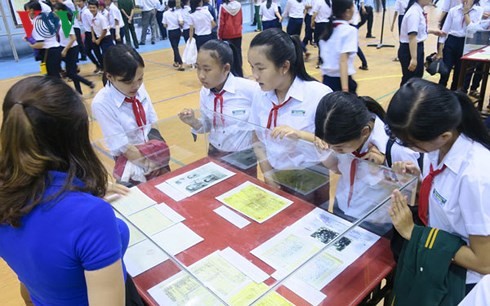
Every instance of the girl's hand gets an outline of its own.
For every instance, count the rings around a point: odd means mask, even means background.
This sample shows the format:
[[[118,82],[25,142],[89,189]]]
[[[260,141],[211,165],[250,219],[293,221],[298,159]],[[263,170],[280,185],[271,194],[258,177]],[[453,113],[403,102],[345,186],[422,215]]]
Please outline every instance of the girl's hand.
[[[385,155],[374,145],[373,144],[369,144],[368,146],[368,150],[367,154],[362,157],[362,159],[370,161],[379,165],[382,165],[385,161]]]
[[[65,58],[67,54],[67,50],[65,49],[63,49],[61,53],[61,57],[64,58]]]
[[[417,61],[416,59],[412,59],[411,58],[410,63],[408,67],[408,70],[413,72],[414,71],[416,70],[417,65]]]
[[[414,225],[412,214],[407,204],[407,198],[403,196],[399,190],[395,190],[392,194],[392,204],[389,209],[389,213],[395,228],[402,237],[407,240],[410,240]]]
[[[323,140],[318,137],[315,136],[314,143],[315,147],[319,150],[328,150],[329,148],[328,144]]]
[[[130,191],[131,190],[127,187],[117,183],[113,183],[109,182],[107,187],[107,191],[105,197],[104,195],[104,200],[108,202],[111,202],[123,196],[127,195]]]
[[[288,126],[279,126],[277,127],[276,127],[272,130],[271,135],[273,138],[277,138],[282,139],[285,137],[288,137],[294,139],[298,139],[300,138],[297,130],[294,129]]]
[[[420,176],[421,172],[417,165],[416,165],[412,162],[403,162],[397,161],[392,164],[392,170],[396,173],[405,174],[409,174],[417,176],[417,177]]]
[[[195,114],[193,110],[191,109],[187,109],[187,108],[183,110],[178,114],[179,119],[183,122],[189,125],[191,125],[195,119]]]

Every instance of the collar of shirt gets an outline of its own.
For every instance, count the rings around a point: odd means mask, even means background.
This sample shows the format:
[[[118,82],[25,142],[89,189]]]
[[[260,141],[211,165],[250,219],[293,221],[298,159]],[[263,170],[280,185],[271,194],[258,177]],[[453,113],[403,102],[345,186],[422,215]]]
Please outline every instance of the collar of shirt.
[[[266,97],[275,104],[278,104],[288,100],[291,97],[295,100],[301,103],[303,102],[304,98],[304,88],[303,83],[305,82],[297,77],[296,77],[287,92],[284,101],[278,101],[276,95],[275,90],[273,90],[265,92]]]
[[[48,171],[47,179],[49,187],[50,186],[64,186],[68,177],[68,174],[64,172],[56,171]],[[78,187],[83,187],[84,183],[79,179],[75,177],[73,180],[69,185],[74,185]]]
[[[471,148],[473,141],[465,136],[461,134],[454,143],[449,151],[444,158],[440,165],[438,165],[439,150],[427,153],[431,164],[433,165],[434,169],[439,169],[441,166],[443,164],[453,172],[458,173],[461,167],[469,148]]]
[[[350,25],[349,21],[344,20],[340,20],[336,19],[335,21],[334,19],[334,24],[340,25],[342,24],[346,25]]]
[[[127,97],[118,90],[109,82],[106,85],[106,87],[109,92],[109,96],[112,97],[112,101],[116,107],[120,108],[125,102],[124,100]],[[145,97],[140,94],[141,87],[137,92],[136,96],[138,100],[143,103],[144,99],[145,101]]]
[[[227,79],[222,89],[223,90],[224,90],[228,93],[235,94],[236,90],[235,81],[236,77],[230,72],[228,75]],[[214,93],[210,90],[212,89],[204,88],[206,95],[210,96],[214,96]]]
[[[459,4],[457,7],[457,9],[461,11],[462,12],[464,12],[463,4]],[[472,6],[468,12],[470,12],[474,10],[474,6]]]
[[[422,14],[424,14],[424,9],[416,2],[411,6],[415,7],[413,8],[418,11]]]

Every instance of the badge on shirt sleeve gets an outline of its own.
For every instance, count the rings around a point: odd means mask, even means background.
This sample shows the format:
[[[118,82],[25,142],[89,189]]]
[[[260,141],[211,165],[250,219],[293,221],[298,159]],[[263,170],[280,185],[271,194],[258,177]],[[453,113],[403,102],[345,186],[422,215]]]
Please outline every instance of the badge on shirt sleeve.
[[[291,113],[292,116],[305,116],[305,112],[306,114],[305,110],[292,110]]]
[[[440,205],[438,206],[444,207],[447,201],[447,199],[445,199],[434,187],[433,191],[432,196],[435,201]]]
[[[238,110],[233,110],[232,113],[233,116],[238,116],[246,114],[246,110],[244,109],[236,109]]]

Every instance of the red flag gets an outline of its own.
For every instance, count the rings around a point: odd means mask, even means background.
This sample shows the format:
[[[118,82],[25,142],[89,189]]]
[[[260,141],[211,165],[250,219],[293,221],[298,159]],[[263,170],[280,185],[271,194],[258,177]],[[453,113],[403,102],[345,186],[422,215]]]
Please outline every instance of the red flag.
[[[33,25],[31,20],[29,16],[29,11],[17,11],[18,14],[20,18],[27,37],[31,37],[33,29]],[[42,12],[40,11],[34,11],[35,16],[39,15]]]

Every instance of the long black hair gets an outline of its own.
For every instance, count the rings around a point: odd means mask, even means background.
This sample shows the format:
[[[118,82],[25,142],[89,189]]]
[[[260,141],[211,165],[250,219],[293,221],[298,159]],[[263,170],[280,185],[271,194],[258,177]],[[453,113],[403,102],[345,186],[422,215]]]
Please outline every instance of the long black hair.
[[[385,116],[385,112],[379,103],[369,97],[359,97],[351,93],[337,91],[328,94],[323,97],[318,104],[315,116],[315,135],[330,144],[338,144],[354,140],[360,138],[362,130],[368,123],[374,119],[373,114],[384,120]]]
[[[266,8],[269,9],[270,8],[272,4],[272,0],[267,0],[266,3]]]
[[[302,80],[307,81],[317,81],[306,72],[303,56],[302,44],[297,35],[289,35],[280,29],[276,28],[272,28],[264,31],[255,36],[251,41],[250,48],[261,46],[266,46],[265,53],[266,57],[273,62],[276,67],[281,67],[288,60],[290,64],[290,71],[293,77],[298,77]]]
[[[333,24],[336,19],[340,19],[345,12],[349,9],[353,7],[354,4],[352,0],[333,0],[332,5],[332,14],[329,18],[329,20],[323,33],[320,38],[321,39],[327,41],[331,36],[333,32],[334,26],[334,24]],[[325,0],[330,7],[328,0]]]
[[[206,50],[212,51],[210,53],[211,57],[218,61],[222,67],[227,64],[230,64],[231,69],[231,73],[236,76],[243,77],[243,71],[241,65],[241,61],[237,50],[234,45],[224,41],[214,39],[209,41],[202,45],[199,51]]]
[[[475,141],[490,149],[490,137],[481,119],[480,115],[471,102],[465,93],[457,92],[453,92],[440,85],[422,79],[412,78],[397,91],[391,100],[387,112],[386,122],[392,134],[401,140],[408,143],[413,140],[424,141],[430,141],[435,139],[446,131],[456,130]]]
[[[182,9],[186,6],[184,5],[189,5],[189,0],[181,0],[181,7]]]
[[[176,4],[176,0],[168,0],[167,4],[168,8],[170,8],[172,12],[175,11]]]
[[[194,13],[196,11],[197,7],[199,7],[202,1],[203,0],[190,0],[190,9],[191,7],[190,13]]]

